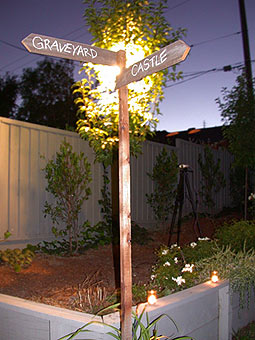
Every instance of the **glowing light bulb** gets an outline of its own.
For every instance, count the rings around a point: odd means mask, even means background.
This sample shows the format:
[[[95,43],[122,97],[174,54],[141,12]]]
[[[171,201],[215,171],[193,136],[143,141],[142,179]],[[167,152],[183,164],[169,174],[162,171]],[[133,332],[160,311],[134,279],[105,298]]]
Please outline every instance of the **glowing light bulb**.
[[[213,271],[211,277],[211,282],[216,283],[219,281],[218,272],[217,271]]]
[[[156,303],[157,299],[156,295],[156,291],[152,290],[150,291],[148,291],[148,296],[147,298],[148,304],[152,305]]]

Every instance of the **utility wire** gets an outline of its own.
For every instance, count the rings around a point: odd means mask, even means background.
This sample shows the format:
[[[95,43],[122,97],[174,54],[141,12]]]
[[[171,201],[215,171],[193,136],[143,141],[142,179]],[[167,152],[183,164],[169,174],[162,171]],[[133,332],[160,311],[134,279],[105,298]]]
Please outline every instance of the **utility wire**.
[[[14,72],[19,69],[35,61],[39,58],[41,57],[45,58],[45,56],[43,55],[37,55],[36,58],[33,59],[11,70],[13,71],[10,72]],[[5,68],[21,60],[31,56],[31,54],[26,54],[26,55],[11,62],[6,65],[5,65],[0,68],[3,72]],[[27,53],[27,51],[26,49],[15,45],[0,39],[0,43],[1,42],[4,44],[17,49],[22,50],[22,51]],[[82,29],[85,26],[81,26],[76,29],[64,35],[63,38],[65,38]],[[89,32],[84,32],[82,33],[72,39],[76,39],[84,35],[87,35],[88,33]],[[77,64],[80,62],[75,61],[75,64]]]
[[[176,86],[184,83],[197,78],[201,76],[203,76],[209,73],[218,72],[220,72],[225,71],[223,72],[231,71],[235,69],[239,69],[244,67],[244,64],[240,62],[232,65],[228,65],[221,68],[215,68],[203,71],[201,71],[185,74],[184,73],[183,78],[189,78],[180,81],[176,83],[170,84],[165,86],[165,88],[168,88]],[[252,64],[253,62],[254,64],[255,60],[251,60]]]
[[[174,6],[168,9],[168,11],[172,10],[183,5],[188,2],[192,0],[186,0],[182,2],[181,3]]]
[[[232,36],[241,34],[243,32],[239,31],[231,34],[230,34],[215,38],[207,40],[197,43],[190,45],[190,47],[194,47],[204,44],[212,42],[218,40],[228,38]]]
[[[1,42],[6,45],[12,47],[16,49],[21,50],[24,52],[26,52],[25,48],[22,48],[13,44],[10,43],[0,39],[0,43]]]

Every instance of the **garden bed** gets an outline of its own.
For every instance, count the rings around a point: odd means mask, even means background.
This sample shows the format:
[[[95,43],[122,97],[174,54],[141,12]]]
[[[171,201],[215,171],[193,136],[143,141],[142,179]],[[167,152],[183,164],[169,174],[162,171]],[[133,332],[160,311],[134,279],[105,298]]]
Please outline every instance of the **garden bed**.
[[[222,282],[215,284],[207,282],[160,299],[152,306],[146,306],[146,310],[150,321],[154,320],[162,314],[167,314],[175,321],[178,326],[178,333],[172,322],[167,318],[161,319],[158,325],[159,334],[166,335],[174,334],[177,335],[187,335],[191,336],[196,340],[223,340],[230,339],[233,332],[245,326],[254,319],[255,312],[254,295],[249,309],[239,310],[238,296],[230,297],[228,282]],[[56,340],[63,336],[73,332],[91,321],[101,321],[100,317],[92,315],[38,303],[0,294],[0,339],[17,340]],[[92,324],[88,329],[92,332],[88,334],[81,333],[74,337],[75,340],[82,339],[110,340],[113,338],[106,333],[111,329],[97,324]],[[119,313],[113,313],[104,317],[104,322],[118,328],[120,324]],[[140,313],[145,305],[139,305],[139,311]]]
[[[170,316],[177,322],[179,329],[179,335],[187,335],[192,336],[197,340],[204,339],[205,334],[208,340],[218,339],[223,340],[230,339],[233,332],[253,321],[255,313],[254,295],[250,296],[250,308],[240,309],[239,295],[230,291],[229,282],[222,280],[218,283],[214,284],[209,281],[198,285],[199,282],[204,282],[208,277],[208,270],[204,271],[196,270],[193,275],[191,262],[183,262],[184,258],[188,259],[192,250],[194,260],[198,254],[197,250],[213,254],[209,261],[225,278],[232,276],[224,270],[231,267],[236,269],[240,278],[234,284],[245,283],[245,287],[249,280],[249,287],[253,287],[254,270],[250,266],[253,262],[254,255],[253,251],[244,255],[231,252],[228,248],[230,238],[237,247],[241,247],[238,236],[242,238],[242,244],[246,243],[247,233],[254,231],[254,223],[248,224],[242,221],[230,225],[230,230],[227,225],[216,234],[218,241],[226,240],[227,249],[214,247],[215,241],[208,241],[208,237],[212,239],[216,226],[223,224],[224,220],[229,222],[229,217],[213,220],[199,218],[203,239],[198,240],[192,228],[192,219],[182,224],[181,242],[183,246],[181,251],[173,244],[170,248],[162,247],[168,240],[168,234],[156,232],[150,235],[153,239],[149,244],[132,244],[133,283],[137,284],[133,299],[139,298],[139,286],[146,293],[144,285],[151,281],[157,287],[168,287],[167,291],[157,291],[164,296],[169,291],[166,297],[158,299],[156,305],[146,307],[151,321],[164,313]],[[55,339],[73,331],[86,323],[99,318],[92,315],[107,304],[111,304],[116,301],[116,290],[112,250],[112,246],[106,245],[95,249],[91,249],[77,256],[67,256],[61,257],[47,254],[37,254],[31,266],[18,273],[6,266],[0,266],[0,294],[0,310],[1,318],[0,322],[1,336],[10,340],[19,338],[19,329],[24,329],[22,340],[40,340]],[[91,339],[109,339],[106,335],[107,329],[93,325],[93,331]],[[104,321],[119,328],[119,315],[115,313],[106,316]],[[159,325],[162,329],[163,334],[169,335],[169,324],[164,322]],[[161,260],[152,268],[157,257],[154,250],[160,248]],[[242,269],[250,269],[251,277],[243,277]],[[197,278],[201,276],[200,280],[188,282],[192,277]],[[247,302],[246,289],[242,298]],[[83,333],[74,339],[84,339]],[[176,235],[173,235],[172,243],[176,243]],[[247,242],[247,246],[254,248],[254,244]],[[179,287],[179,281],[185,283],[183,287]],[[176,293],[173,292],[185,288],[192,287]],[[133,300],[134,305],[138,305],[139,300]],[[224,256],[223,263],[217,256]],[[195,268],[199,268],[199,262],[195,262]],[[179,258],[174,257],[177,250]],[[236,236],[233,240],[233,229]],[[217,268],[220,264],[224,267]],[[146,301],[143,295],[142,301]]]
[[[37,254],[30,267],[23,269],[17,274],[13,269],[6,266],[0,266],[0,293],[18,297],[59,307],[80,311],[92,312],[90,302],[86,299],[81,301],[80,297],[90,294],[91,300],[96,291],[102,289],[102,293],[108,295],[113,293],[115,289],[115,282],[112,249],[111,245],[106,245],[96,249],[87,250],[84,254],[78,256],[68,257],[61,257],[53,255]],[[154,240],[145,245],[136,244],[132,245],[132,267],[133,283],[142,284],[147,283],[150,278],[152,265],[155,263],[156,257],[154,250],[162,244],[166,243],[168,239],[168,234],[156,232],[150,235]],[[186,244],[196,240],[196,236],[192,228],[192,219],[183,223],[181,236],[180,238],[181,244]],[[203,232],[203,236],[212,237],[215,226],[223,223],[224,218],[219,218],[213,222],[205,218],[200,218],[200,224]],[[172,242],[176,242],[176,235],[173,236]],[[90,291],[86,289],[92,287]]]

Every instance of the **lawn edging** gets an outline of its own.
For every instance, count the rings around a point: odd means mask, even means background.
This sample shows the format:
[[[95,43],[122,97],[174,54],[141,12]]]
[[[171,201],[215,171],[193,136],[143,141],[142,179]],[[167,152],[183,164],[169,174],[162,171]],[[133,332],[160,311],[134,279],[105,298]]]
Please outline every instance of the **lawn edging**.
[[[229,290],[229,285],[228,281],[224,281],[214,284],[209,281],[204,283],[177,293],[158,299],[156,304],[152,306],[145,306],[151,321],[162,314],[167,314],[175,321],[179,329],[178,335],[188,335],[194,337],[195,340],[230,340],[233,330],[236,331],[255,319],[255,312],[254,295],[251,296],[249,308],[239,309],[239,299],[237,293],[230,297]],[[0,294],[0,340],[55,340],[81,327],[92,320],[101,321],[100,317],[34,302],[2,294]],[[106,334],[110,329],[101,325],[95,324],[90,326],[91,333],[81,333],[73,339],[83,339],[87,338],[101,340],[112,340],[113,338]],[[158,324],[159,334],[168,335],[174,333],[175,329],[173,325],[167,318],[162,318]],[[119,313],[113,313],[104,317],[104,322],[119,328]],[[141,312],[145,304],[141,304],[137,309]]]

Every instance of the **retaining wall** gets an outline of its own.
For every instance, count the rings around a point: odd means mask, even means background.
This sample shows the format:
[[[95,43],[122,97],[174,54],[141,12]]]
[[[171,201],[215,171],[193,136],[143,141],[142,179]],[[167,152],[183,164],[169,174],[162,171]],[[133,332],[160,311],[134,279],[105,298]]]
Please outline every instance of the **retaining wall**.
[[[249,308],[239,309],[239,302],[237,294],[231,297],[229,293],[229,285],[227,281],[213,284],[209,280],[208,282],[157,300],[155,305],[146,307],[149,317],[151,321],[160,315],[164,313],[170,316],[177,323],[179,330],[178,335],[188,335],[194,337],[195,340],[231,340],[233,330],[236,331],[250,322],[255,319],[255,312],[254,295],[252,296]],[[55,307],[28,301],[22,299],[0,294],[0,340],[55,340],[79,328],[91,320],[96,320],[100,322],[101,318],[84,313],[72,311]],[[82,333],[73,339],[85,339],[110,340],[114,338],[106,334],[110,329],[104,326],[94,324],[90,326],[91,333]],[[174,333],[175,329],[172,323],[166,317],[159,321],[158,328],[161,335],[169,335]],[[119,314],[115,313],[104,317],[104,322],[119,327]],[[143,310],[144,304],[139,306],[139,311]]]

